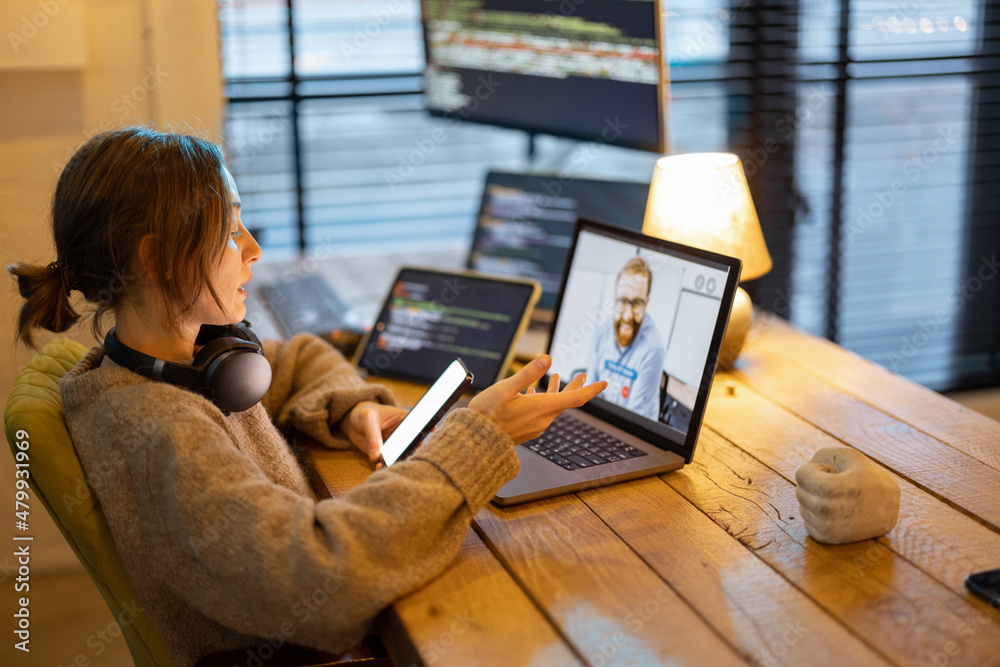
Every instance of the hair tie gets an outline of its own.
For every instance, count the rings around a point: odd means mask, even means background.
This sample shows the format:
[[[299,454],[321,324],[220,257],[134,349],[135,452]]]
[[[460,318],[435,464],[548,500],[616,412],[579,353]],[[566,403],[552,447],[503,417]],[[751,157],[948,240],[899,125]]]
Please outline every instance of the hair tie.
[[[52,272],[57,273],[66,290],[70,291],[75,289],[72,273],[67,265],[59,261],[55,261],[48,264],[48,269]]]

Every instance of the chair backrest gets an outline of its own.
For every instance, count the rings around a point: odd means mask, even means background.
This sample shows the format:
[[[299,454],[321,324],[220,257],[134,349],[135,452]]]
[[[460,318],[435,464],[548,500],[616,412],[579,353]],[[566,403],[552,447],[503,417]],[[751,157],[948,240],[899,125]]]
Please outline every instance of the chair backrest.
[[[172,666],[176,664],[142,608],[122,563],[101,508],[87,486],[84,474],[66,427],[58,382],[87,353],[87,348],[75,341],[63,338],[48,343],[25,367],[18,377],[7,401],[4,417],[4,426],[8,442],[16,460],[20,451],[28,463],[30,490],[46,509],[100,591],[122,630],[136,667]]]

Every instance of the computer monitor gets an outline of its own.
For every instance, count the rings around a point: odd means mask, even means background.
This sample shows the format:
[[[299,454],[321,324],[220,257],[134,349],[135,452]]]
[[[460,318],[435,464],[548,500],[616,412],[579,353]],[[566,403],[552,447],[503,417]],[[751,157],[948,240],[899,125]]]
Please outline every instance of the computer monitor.
[[[650,183],[509,172],[492,171],[487,174],[481,203],[467,264],[468,268],[492,274],[535,279],[542,285],[542,295],[536,307],[538,318],[550,317],[557,301],[577,219],[585,217],[641,232]]]
[[[662,153],[667,151],[666,105],[668,78],[663,45],[660,0],[421,0],[427,65],[425,72],[426,97],[429,113],[530,131],[603,142]]]

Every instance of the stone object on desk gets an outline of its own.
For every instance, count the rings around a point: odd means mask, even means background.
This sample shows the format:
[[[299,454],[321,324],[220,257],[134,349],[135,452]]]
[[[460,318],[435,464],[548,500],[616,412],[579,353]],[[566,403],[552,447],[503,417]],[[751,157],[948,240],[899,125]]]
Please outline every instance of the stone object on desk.
[[[849,447],[829,447],[818,450],[811,460],[796,471],[797,495],[803,520],[809,534],[817,541],[829,544],[841,544],[860,541],[888,534],[896,524],[900,503],[900,493],[897,481],[893,476],[859,451]]]

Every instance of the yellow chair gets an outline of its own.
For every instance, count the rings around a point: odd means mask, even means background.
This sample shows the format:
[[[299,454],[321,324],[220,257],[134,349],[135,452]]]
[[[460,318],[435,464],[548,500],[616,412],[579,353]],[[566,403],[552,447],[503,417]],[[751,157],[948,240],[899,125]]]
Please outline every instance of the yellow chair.
[[[16,461],[19,452],[27,452],[31,501],[40,501],[54,521],[104,598],[123,633],[136,667],[172,666],[177,665],[144,611],[136,613],[138,598],[126,573],[102,511],[86,483],[84,474],[66,427],[59,389],[59,380],[75,366],[88,350],[78,342],[63,338],[48,343],[21,371],[9,396],[4,415],[4,430]],[[306,665],[391,665],[382,648],[371,638],[372,645],[363,644],[349,652],[339,656],[288,646],[267,662],[272,667],[285,664]],[[230,664],[246,652],[225,652],[204,657],[201,665]],[[26,449],[17,446],[27,441]]]
[[[176,664],[145,612],[136,613],[138,598],[124,569],[103,513],[90,491],[65,424],[59,389],[59,380],[78,363],[88,349],[78,342],[63,338],[48,343],[25,367],[19,375],[7,401],[4,418],[4,428],[14,457],[20,450],[16,443],[28,442],[31,499],[40,501],[54,521],[104,598],[121,629],[137,667],[167,666]]]

